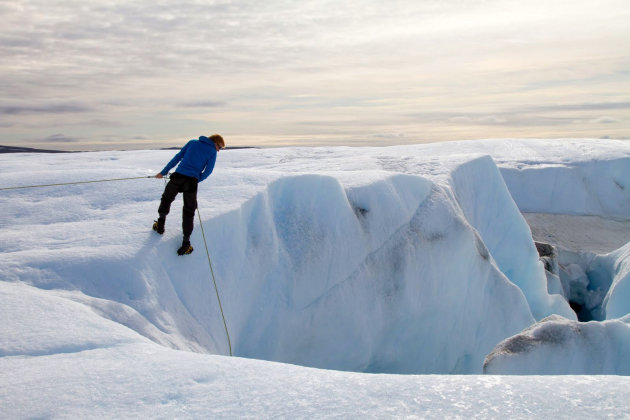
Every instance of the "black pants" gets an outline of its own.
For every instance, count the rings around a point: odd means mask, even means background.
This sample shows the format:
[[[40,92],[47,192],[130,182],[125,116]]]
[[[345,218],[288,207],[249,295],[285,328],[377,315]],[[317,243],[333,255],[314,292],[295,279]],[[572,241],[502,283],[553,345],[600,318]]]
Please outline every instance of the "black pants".
[[[159,215],[165,217],[170,211],[171,204],[179,192],[183,193],[182,229],[184,237],[189,237],[193,231],[195,211],[197,207],[197,199],[198,179],[180,174],[176,172],[170,176],[170,179],[165,188],[158,211]]]

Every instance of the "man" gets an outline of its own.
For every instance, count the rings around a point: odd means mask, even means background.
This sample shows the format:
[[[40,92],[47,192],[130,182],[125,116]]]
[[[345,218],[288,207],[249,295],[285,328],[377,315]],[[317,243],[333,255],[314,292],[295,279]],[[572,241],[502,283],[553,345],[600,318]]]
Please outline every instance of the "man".
[[[195,211],[197,207],[197,193],[198,183],[204,180],[212,173],[217,157],[218,151],[226,147],[223,139],[218,133],[209,137],[200,136],[198,140],[190,140],[173,158],[155,178],[161,179],[174,167],[179,163],[176,171],[172,174],[161,198],[161,202],[158,210],[159,216],[158,220],[153,223],[153,230],[162,235],[164,231],[166,217],[169,213],[171,204],[179,192],[183,192],[183,202],[182,221],[183,237],[182,246],[178,249],[177,254],[182,255],[193,253],[193,248],[190,243],[190,236],[193,230]]]

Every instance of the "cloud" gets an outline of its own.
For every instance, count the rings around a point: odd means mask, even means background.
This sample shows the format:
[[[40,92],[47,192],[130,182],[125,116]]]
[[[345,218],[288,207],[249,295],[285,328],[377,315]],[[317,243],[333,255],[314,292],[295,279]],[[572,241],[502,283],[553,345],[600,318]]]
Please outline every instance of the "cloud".
[[[109,119],[92,119],[86,121],[87,125],[97,127],[123,127],[126,125],[120,121],[117,121]]]
[[[453,123],[456,123],[469,124],[474,122],[474,119],[469,116],[454,116],[456,117],[452,117],[448,118],[449,121]]]
[[[470,126],[481,134],[514,130],[519,135],[534,135],[549,126],[570,136],[578,126],[591,131],[596,120],[613,134],[626,128],[602,116],[628,121],[629,101],[622,88],[628,84],[628,52],[630,45],[626,23],[630,16],[625,0],[575,1],[434,0],[389,2],[311,0],[300,2],[244,0],[238,1],[157,0],[119,1],[93,0],[76,7],[76,0],[0,2],[0,121],[0,137],[38,136],[43,125],[52,133],[72,125],[74,134],[86,139],[115,135],[129,139],[137,132],[161,142],[206,125],[211,117],[218,130],[240,134],[256,132],[262,136],[297,135],[350,139],[352,135],[405,132],[409,140],[417,126],[430,133],[451,129],[452,137],[468,135]],[[392,143],[402,141],[393,135]]]
[[[490,125],[502,125],[510,122],[506,117],[500,117],[496,115],[478,115],[473,117],[466,115],[462,116],[457,116],[447,119],[451,122],[459,124],[467,124]]]
[[[559,116],[539,115],[532,113],[513,111],[508,111],[497,113],[468,113],[464,115],[454,112],[432,112],[409,114],[407,116],[412,118],[419,123],[427,123],[448,125],[477,126],[493,126],[516,127],[536,127],[553,126],[570,125],[575,123],[576,118],[570,117]]]
[[[224,102],[220,101],[216,101],[206,100],[208,101],[203,101],[185,102],[181,104],[181,106],[186,107],[197,107],[202,108],[215,107],[219,107],[224,106],[227,104]]]
[[[600,124],[616,124],[622,122],[618,119],[613,117],[606,116],[602,116],[602,117],[597,118],[590,121],[591,123]]]
[[[0,114],[12,115],[31,114],[55,114],[76,113],[80,113],[92,111],[92,107],[84,105],[71,103],[56,103],[58,104],[36,105],[30,105],[26,106],[18,105],[10,105],[0,106]]]
[[[43,142],[58,143],[71,143],[78,142],[81,140],[79,139],[65,136],[65,135],[58,133],[60,134],[54,134],[42,139]]]
[[[613,110],[626,110],[630,109],[630,102],[602,102],[600,103],[587,103],[565,104],[543,105],[534,106],[521,108],[515,111],[532,113],[537,112],[575,111],[590,111]]]
[[[399,139],[405,137],[405,133],[376,133],[371,135],[371,137],[379,139]]]

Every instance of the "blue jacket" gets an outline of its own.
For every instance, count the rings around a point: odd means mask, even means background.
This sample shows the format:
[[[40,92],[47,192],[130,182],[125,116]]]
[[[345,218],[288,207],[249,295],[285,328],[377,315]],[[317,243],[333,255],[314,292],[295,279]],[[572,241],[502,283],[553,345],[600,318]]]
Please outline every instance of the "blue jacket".
[[[180,163],[175,172],[195,178],[200,182],[206,179],[212,172],[216,162],[217,152],[214,142],[205,136],[200,136],[198,140],[190,140],[173,158],[164,168],[160,173],[165,176],[171,168]]]

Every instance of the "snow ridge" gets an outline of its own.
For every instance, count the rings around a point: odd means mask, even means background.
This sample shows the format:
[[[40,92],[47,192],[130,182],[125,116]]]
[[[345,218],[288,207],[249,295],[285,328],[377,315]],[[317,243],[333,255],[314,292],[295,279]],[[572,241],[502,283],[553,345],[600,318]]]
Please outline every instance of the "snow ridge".
[[[610,375],[630,375],[630,327],[620,320],[580,323],[556,315],[552,315],[522,332],[500,343],[486,359],[484,363],[484,373],[493,374],[515,374],[520,375],[535,374]]]

